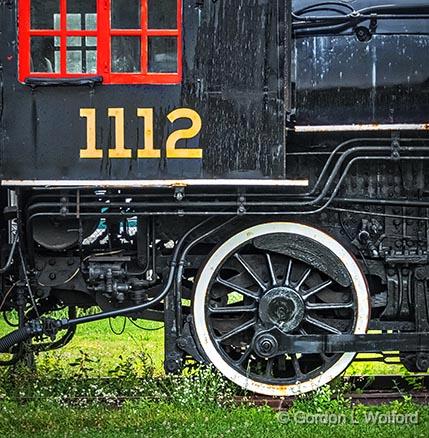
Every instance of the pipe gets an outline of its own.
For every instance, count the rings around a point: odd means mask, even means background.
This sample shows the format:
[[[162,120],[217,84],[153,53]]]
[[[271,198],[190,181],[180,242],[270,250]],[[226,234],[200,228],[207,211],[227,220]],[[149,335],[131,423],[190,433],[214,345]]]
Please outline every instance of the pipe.
[[[84,323],[94,322],[112,317],[123,316],[132,313],[140,312],[154,306],[163,300],[167,295],[172,285],[176,271],[177,261],[179,257],[181,249],[187,238],[196,230],[209,222],[213,218],[210,217],[190,229],[179,241],[175,249],[171,260],[169,273],[167,281],[161,293],[149,302],[143,304],[101,313],[72,319],[54,320],[48,320],[44,321],[40,320],[33,321],[1,338],[0,339],[0,353],[7,353],[15,345],[26,341],[39,334],[44,333],[44,323],[48,323],[50,327],[55,327],[56,330],[63,330]],[[218,226],[204,235],[205,237],[216,231],[220,227]]]
[[[19,235],[20,234],[16,233],[8,259],[4,267],[2,268],[0,268],[0,274],[4,274],[9,270],[12,265],[13,260],[13,256],[18,242],[19,240]]]

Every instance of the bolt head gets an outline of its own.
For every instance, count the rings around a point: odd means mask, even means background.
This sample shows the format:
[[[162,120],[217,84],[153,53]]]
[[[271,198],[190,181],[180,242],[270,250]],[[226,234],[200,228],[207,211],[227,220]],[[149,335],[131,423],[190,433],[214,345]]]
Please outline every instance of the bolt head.
[[[180,337],[177,341],[177,343],[178,347],[182,348],[186,347],[186,343],[185,339],[181,338]]]

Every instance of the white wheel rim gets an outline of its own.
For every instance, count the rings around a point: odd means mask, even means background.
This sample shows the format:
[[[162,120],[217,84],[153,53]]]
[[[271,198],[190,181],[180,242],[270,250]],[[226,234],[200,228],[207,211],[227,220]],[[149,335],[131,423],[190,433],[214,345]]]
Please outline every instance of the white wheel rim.
[[[284,233],[293,234],[309,238],[322,244],[339,257],[350,274],[356,295],[356,319],[353,334],[366,334],[369,318],[369,295],[366,280],[358,264],[349,252],[337,241],[322,231],[302,224],[283,222],[276,222],[258,225],[240,232],[221,245],[211,256],[200,274],[195,290],[193,305],[193,313],[195,328],[198,340],[209,360],[225,377],[247,390],[261,394],[273,396],[289,396],[301,394],[314,390],[328,383],[343,372],[353,360],[355,353],[345,353],[328,369],[315,378],[294,384],[282,385],[274,385],[256,381],[240,373],[229,364],[220,354],[210,336],[206,322],[206,295],[211,279],[220,265],[232,251],[251,239],[262,236],[275,233]]]

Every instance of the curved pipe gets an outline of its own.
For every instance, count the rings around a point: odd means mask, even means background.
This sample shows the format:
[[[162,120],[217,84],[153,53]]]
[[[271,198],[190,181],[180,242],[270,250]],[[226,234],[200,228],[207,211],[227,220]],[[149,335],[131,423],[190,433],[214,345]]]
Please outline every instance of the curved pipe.
[[[339,179],[343,181],[350,168],[350,163],[365,160],[371,157],[367,155],[351,158],[355,153],[384,152],[388,152],[390,155],[372,157],[376,160],[416,160],[420,159],[425,160],[429,158],[429,156],[415,156],[401,157],[397,159],[391,156],[391,146],[379,146],[375,147],[358,147],[352,148],[345,152],[336,163],[320,194],[315,198],[305,201],[292,201],[288,202],[282,201],[269,202],[273,206],[285,206],[293,208],[302,207],[307,207],[318,204],[326,197],[338,174],[342,166],[346,160],[350,160],[343,173]],[[154,207],[164,207],[177,206],[177,203],[173,204],[169,203],[131,203],[126,205],[143,208]],[[136,215],[136,212],[129,213],[123,212],[113,213],[105,212],[96,214],[104,216],[125,217]],[[429,152],[429,147],[402,147],[401,152]],[[29,217],[27,221],[28,226],[36,217],[45,216],[58,216],[58,213],[50,213],[36,213]],[[218,207],[226,207],[237,206],[237,203],[233,201],[222,201],[211,205]],[[190,207],[203,207],[209,204],[205,202],[190,202],[182,205]],[[267,202],[259,201],[253,202],[246,202],[246,205],[255,207],[267,205]],[[122,207],[123,203],[112,204],[111,202],[108,206],[113,206]],[[90,216],[91,213],[80,212],[80,216]],[[162,215],[163,214],[168,215],[172,212],[160,212],[156,214]],[[93,206],[93,202],[86,204],[81,204],[81,206]],[[55,207],[55,205],[48,204],[43,207]],[[320,184],[322,180],[321,181],[320,177],[316,185]],[[152,212],[144,212],[144,214],[150,215]],[[67,216],[75,216],[72,213]]]
[[[236,216],[232,217],[232,218],[216,227],[216,228],[208,232],[201,236],[197,239],[192,242],[183,250],[182,255],[179,261],[176,274],[175,290],[176,294],[176,321],[177,327],[180,331],[180,323],[182,319],[182,295],[181,293],[182,279],[186,258],[190,250],[196,245],[212,234],[219,230],[228,224],[233,222],[236,218]]]
[[[8,272],[8,271],[12,265],[13,261],[13,257],[16,249],[17,244],[19,240],[19,235],[17,232],[16,234],[13,241],[10,253],[9,254],[8,259],[4,267],[2,268],[0,268],[0,274],[4,274],[4,273]]]

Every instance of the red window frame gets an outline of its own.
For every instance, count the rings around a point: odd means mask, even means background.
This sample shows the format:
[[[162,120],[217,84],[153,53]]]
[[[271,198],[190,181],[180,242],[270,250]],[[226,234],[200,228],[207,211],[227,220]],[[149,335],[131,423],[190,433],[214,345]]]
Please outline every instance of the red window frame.
[[[19,0],[18,30],[19,46],[19,80],[24,83],[27,78],[50,78],[54,79],[67,78],[75,78],[101,76],[104,84],[177,84],[182,82],[182,0],[177,0],[177,29],[148,29],[148,0],[140,0],[141,8],[141,29],[112,29],[110,24],[111,8],[111,0],[97,0],[97,30],[67,30],[67,0],[60,0],[60,30],[44,29],[31,29],[31,0]],[[141,36],[141,72],[125,73],[116,73],[111,71],[111,39],[115,36]],[[67,37],[97,37],[97,73],[67,73]],[[148,71],[148,37],[177,37],[177,73],[152,73]],[[31,72],[31,38],[36,36],[55,37],[60,37],[60,73],[44,72],[39,73]]]

